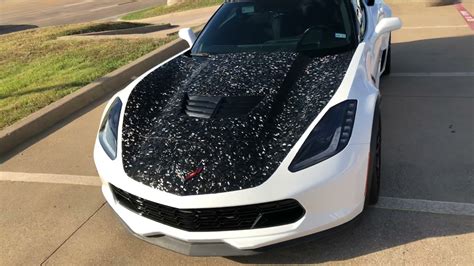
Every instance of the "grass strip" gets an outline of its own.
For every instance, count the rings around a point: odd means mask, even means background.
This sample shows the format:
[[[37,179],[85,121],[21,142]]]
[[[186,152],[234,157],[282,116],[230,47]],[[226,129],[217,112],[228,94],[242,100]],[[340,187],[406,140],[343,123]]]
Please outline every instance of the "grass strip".
[[[112,22],[110,23],[94,23],[80,24],[34,29],[0,36],[0,129],[10,125],[19,120],[103,76],[167,43],[177,37],[172,37],[164,39],[109,39],[87,40],[62,40],[56,38],[74,34],[129,28],[143,25],[124,22]]]

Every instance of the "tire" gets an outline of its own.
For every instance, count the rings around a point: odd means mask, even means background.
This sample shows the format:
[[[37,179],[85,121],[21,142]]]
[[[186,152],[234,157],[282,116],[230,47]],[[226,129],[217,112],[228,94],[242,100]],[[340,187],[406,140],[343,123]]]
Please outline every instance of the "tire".
[[[389,45],[389,46],[387,50],[387,56],[385,66],[384,72],[381,74],[384,76],[386,76],[390,74],[391,72],[391,51],[392,53],[391,44],[391,38],[390,36]]]
[[[369,170],[367,184],[366,205],[374,205],[378,202],[380,191],[381,171],[382,145],[382,131],[380,111],[377,111],[374,118],[373,128],[372,131],[371,146],[369,162]]]

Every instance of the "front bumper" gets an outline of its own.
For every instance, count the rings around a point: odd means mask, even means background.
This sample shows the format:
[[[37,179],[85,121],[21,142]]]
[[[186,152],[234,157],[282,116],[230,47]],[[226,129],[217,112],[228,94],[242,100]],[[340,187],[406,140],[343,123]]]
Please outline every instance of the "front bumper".
[[[260,254],[261,252],[254,250],[241,250],[234,247],[228,244],[224,243],[192,243],[184,241],[168,236],[164,235],[148,236],[143,236],[136,233],[119,217],[118,218],[120,221],[129,232],[136,237],[144,241],[154,245],[159,246],[178,253],[190,256],[197,256],[195,257],[204,256],[247,256]]]
[[[194,256],[215,255],[223,256],[250,255],[264,247],[324,231],[349,222],[362,212],[365,199],[365,188],[367,173],[369,144],[348,145],[345,150],[330,159],[307,169],[294,173],[279,171],[264,184],[256,188],[239,191],[217,194],[182,197],[159,191],[139,183],[127,177],[121,168],[114,165],[106,157],[100,147],[96,147],[95,154],[96,165],[103,182],[102,190],[106,199],[110,205],[131,231],[140,238],[146,241],[178,252]],[[119,204],[115,199],[111,191],[110,184],[148,200],[176,208],[185,209],[214,208],[247,205],[289,199],[295,199],[305,208],[306,214],[295,223],[268,228],[232,231],[206,232],[189,232],[168,226],[143,217]],[[281,167],[287,167],[284,162]]]
[[[147,237],[137,234],[131,230],[128,226],[121,218],[117,216],[119,220],[128,231],[134,236],[148,243],[182,254],[195,257],[214,256],[230,257],[237,256],[248,256],[261,254],[267,251],[286,247],[326,238],[326,237],[340,232],[352,226],[358,219],[360,216],[359,214],[356,218],[346,223],[319,233],[281,243],[252,250],[240,250],[226,243],[191,243],[167,236],[163,235],[151,236]]]

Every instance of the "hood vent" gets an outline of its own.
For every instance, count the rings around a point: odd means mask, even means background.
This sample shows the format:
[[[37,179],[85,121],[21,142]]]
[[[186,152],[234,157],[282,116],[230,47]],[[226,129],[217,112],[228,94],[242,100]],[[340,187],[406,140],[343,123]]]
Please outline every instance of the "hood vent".
[[[188,116],[192,117],[208,119],[213,118],[234,118],[248,115],[258,104],[263,98],[262,96],[239,96],[231,97],[209,96],[186,95],[184,111]]]

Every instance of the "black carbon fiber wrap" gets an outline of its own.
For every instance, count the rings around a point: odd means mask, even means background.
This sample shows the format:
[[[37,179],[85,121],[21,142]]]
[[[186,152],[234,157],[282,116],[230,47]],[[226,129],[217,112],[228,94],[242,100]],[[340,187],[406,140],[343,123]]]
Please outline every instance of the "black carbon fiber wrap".
[[[132,92],[126,105],[123,130],[122,155],[124,169],[128,176],[142,183],[157,189],[182,196],[228,192],[256,187],[268,180],[304,132],[332,97],[339,86],[353,56],[353,52],[321,57],[309,57],[298,53],[246,53],[215,55],[208,57],[190,57],[183,55],[157,69],[140,82]],[[227,117],[199,118],[188,116],[184,111],[187,95],[230,97],[241,96],[259,96],[261,100],[247,115],[236,117]],[[202,170],[191,179],[189,174],[197,169]]]

